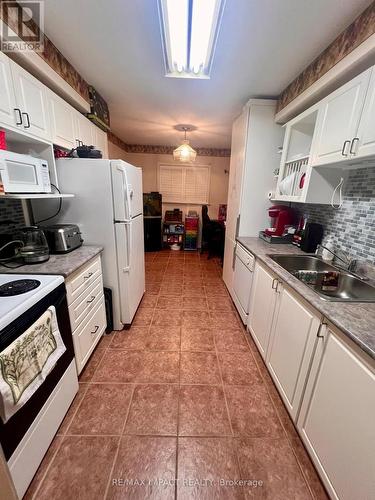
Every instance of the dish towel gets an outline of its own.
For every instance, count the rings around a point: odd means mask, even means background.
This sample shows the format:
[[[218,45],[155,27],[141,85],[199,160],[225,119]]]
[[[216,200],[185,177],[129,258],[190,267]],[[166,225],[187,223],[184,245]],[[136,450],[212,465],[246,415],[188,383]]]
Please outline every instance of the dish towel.
[[[5,424],[30,398],[43,383],[49,373],[66,350],[58,326],[55,307],[51,305],[38,320],[4,350],[0,354],[0,416]]]

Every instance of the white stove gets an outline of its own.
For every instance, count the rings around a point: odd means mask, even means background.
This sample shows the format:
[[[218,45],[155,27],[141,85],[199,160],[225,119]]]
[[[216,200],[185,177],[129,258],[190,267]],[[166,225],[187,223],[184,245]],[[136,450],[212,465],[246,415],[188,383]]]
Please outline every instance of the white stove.
[[[62,283],[64,282],[63,276],[49,275],[4,274],[0,274],[0,331],[26,311]]]

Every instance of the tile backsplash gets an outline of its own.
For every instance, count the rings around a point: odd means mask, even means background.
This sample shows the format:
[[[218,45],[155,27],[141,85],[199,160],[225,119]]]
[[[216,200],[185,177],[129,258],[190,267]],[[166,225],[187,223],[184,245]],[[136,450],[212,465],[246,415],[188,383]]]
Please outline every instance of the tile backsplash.
[[[343,194],[343,206],[339,209],[334,209],[330,205],[300,204],[293,204],[299,211],[309,216],[309,221],[320,223],[325,227],[323,243],[329,237],[333,237],[336,248],[345,252],[353,258],[365,261],[371,264],[375,265],[375,167],[350,171],[349,176],[345,184]]]
[[[4,233],[13,232],[17,228],[25,225],[21,202],[22,201],[17,200],[5,199],[0,197],[0,234]]]

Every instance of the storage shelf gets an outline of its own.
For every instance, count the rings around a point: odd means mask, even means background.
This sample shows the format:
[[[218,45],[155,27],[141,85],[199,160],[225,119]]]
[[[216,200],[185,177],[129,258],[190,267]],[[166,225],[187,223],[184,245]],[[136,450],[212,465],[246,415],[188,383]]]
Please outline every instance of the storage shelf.
[[[7,199],[54,199],[67,198],[71,198],[75,196],[74,194],[70,194],[50,193],[14,193],[12,194],[4,194],[0,195],[0,199],[4,198]]]

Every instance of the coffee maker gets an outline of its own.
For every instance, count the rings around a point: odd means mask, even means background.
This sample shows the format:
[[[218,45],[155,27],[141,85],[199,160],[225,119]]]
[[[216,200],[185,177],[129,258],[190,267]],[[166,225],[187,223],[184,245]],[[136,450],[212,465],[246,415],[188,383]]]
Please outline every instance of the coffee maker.
[[[292,208],[282,205],[276,205],[269,208],[268,211],[271,221],[271,226],[263,231],[260,230],[259,237],[266,241],[270,243],[286,243],[291,242],[292,238],[292,234],[288,234],[286,230],[287,230],[288,226],[292,226],[295,221],[295,212]]]

